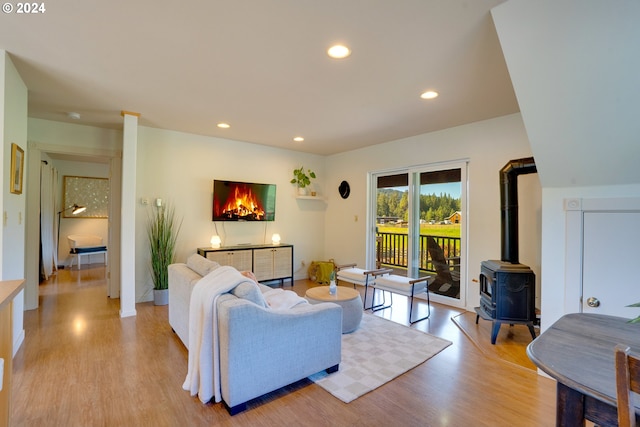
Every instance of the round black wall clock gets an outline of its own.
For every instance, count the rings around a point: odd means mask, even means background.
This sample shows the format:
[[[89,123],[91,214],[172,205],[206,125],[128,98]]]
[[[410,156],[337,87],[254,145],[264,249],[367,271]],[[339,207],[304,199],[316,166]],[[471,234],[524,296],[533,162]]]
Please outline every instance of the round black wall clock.
[[[338,189],[339,191],[340,196],[344,199],[348,198],[350,194],[350,186],[348,182],[346,181],[342,181]]]

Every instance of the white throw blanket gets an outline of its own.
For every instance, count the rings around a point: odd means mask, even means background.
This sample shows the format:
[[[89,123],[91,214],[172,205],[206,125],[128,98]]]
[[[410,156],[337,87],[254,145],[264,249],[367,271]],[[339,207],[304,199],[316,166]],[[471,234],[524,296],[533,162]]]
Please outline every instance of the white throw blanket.
[[[264,292],[263,295],[269,308],[275,310],[288,310],[299,304],[308,304],[307,300],[298,296],[296,293],[290,290],[284,290],[279,288],[275,288]]]
[[[191,296],[189,318],[189,337],[188,372],[183,386],[184,390],[190,391],[192,397],[198,394],[199,399],[205,404],[215,397],[215,402],[221,402],[220,371],[217,312],[216,306],[217,298],[222,294],[228,292],[243,282],[253,282],[233,267],[227,266],[221,266],[205,276],[196,283]]]

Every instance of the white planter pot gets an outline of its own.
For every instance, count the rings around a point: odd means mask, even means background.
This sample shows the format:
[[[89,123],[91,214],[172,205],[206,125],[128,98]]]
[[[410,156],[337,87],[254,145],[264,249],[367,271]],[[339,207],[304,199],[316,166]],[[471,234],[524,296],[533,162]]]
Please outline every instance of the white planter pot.
[[[158,305],[159,306],[168,304],[168,289],[158,290],[154,289],[153,294],[154,292],[154,305]]]
[[[298,194],[301,196],[306,196],[307,194],[307,188],[305,187],[298,187]]]

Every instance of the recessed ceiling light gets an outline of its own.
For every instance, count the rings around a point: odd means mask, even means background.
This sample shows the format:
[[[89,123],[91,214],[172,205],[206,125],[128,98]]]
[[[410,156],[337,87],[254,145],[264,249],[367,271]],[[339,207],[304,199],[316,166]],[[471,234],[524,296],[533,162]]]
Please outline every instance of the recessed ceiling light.
[[[81,117],[81,115],[79,113],[75,112],[68,112],[67,115],[67,117],[75,120],[79,120]]]
[[[293,140],[297,142],[301,142],[304,141],[304,138],[300,136],[296,136],[298,137],[294,137]]]
[[[351,53],[350,49],[347,47],[343,45],[338,44],[338,45],[331,46],[327,51],[327,53],[331,58],[338,59],[342,59],[348,57]]]
[[[419,96],[423,99],[433,99],[439,96],[439,93],[435,91],[431,90],[429,90],[424,92]]]
[[[226,129],[230,128],[230,125],[226,123],[222,122],[217,124],[217,127],[221,128]]]

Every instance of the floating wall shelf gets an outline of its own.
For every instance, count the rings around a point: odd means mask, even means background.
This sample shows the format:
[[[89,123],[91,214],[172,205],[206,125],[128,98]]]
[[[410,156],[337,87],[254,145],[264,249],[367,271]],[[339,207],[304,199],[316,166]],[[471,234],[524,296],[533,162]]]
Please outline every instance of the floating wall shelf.
[[[324,201],[325,200],[323,197],[317,196],[296,196],[296,199],[313,200],[320,200]]]

